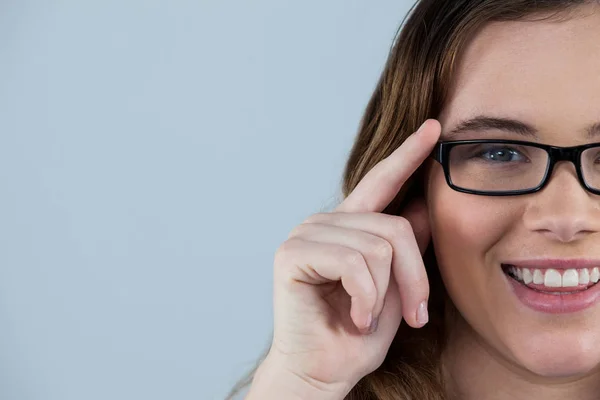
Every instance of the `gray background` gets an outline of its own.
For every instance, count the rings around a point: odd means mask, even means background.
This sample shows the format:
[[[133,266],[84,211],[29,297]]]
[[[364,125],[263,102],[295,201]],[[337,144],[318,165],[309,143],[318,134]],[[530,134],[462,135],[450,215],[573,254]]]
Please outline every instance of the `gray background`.
[[[313,213],[329,209],[337,202],[343,166],[365,107],[383,67],[395,32],[413,1],[327,0],[296,1],[54,0],[4,0],[0,10],[0,399],[19,400],[221,399],[268,345],[272,328],[272,263],[274,253],[293,227]]]

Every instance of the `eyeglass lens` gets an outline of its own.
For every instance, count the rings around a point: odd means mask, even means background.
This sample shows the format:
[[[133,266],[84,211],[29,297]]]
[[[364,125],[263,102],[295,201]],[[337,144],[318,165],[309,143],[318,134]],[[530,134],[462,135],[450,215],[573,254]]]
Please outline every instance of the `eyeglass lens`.
[[[519,144],[493,143],[479,143],[475,144],[459,144],[452,147],[449,153],[449,170],[452,183],[461,188],[470,190],[496,192],[531,189],[540,185],[545,175],[549,162],[549,155],[545,150],[537,147]],[[587,184],[593,188],[600,188],[600,147],[593,147],[585,150],[582,154],[582,174]]]

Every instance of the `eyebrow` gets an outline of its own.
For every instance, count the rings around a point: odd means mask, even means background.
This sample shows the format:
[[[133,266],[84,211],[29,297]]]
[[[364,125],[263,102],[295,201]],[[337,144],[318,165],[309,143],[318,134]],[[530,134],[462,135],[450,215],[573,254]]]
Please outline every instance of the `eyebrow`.
[[[460,121],[457,126],[442,135],[446,139],[452,139],[464,132],[473,131],[501,130],[514,133],[528,137],[539,138],[538,134],[539,132],[535,127],[522,121],[510,118],[500,117],[494,117],[483,115],[479,115],[472,118]],[[600,136],[600,121],[588,126],[584,131],[589,139]]]

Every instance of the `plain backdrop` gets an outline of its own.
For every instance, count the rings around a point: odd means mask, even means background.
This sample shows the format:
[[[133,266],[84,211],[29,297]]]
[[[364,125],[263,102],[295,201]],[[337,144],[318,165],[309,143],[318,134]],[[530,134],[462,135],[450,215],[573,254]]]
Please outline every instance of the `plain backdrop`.
[[[278,0],[3,0],[0,5],[0,400],[88,400],[223,399],[232,385],[249,370],[268,345],[272,331],[272,273],[274,253],[293,228],[311,214],[330,210],[339,201],[342,171],[365,107],[380,75],[397,30],[413,1],[323,0],[290,1]]]

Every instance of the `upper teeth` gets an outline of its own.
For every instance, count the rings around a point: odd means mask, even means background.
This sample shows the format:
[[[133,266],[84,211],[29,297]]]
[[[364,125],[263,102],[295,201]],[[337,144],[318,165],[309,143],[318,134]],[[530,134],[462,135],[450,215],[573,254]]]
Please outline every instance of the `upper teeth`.
[[[536,269],[522,268],[514,266],[510,266],[509,271],[513,276],[527,285],[531,283],[538,284],[542,284],[548,287],[575,287],[579,285],[586,285],[590,283],[597,283],[600,279],[600,270],[598,267],[590,268],[558,270],[554,269]],[[563,271],[562,276],[560,271]]]

